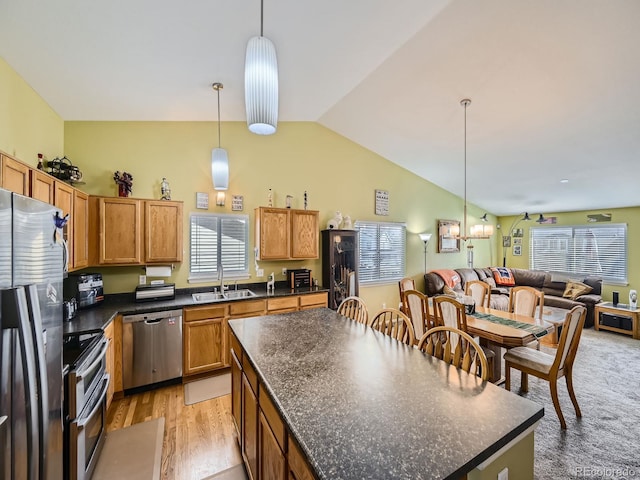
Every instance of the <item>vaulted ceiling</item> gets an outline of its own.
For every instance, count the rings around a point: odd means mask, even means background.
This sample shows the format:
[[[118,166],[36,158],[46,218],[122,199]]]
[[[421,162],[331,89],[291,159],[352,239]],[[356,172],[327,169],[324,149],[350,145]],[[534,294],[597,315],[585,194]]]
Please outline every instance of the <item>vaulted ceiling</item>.
[[[469,201],[497,215],[611,208],[640,205],[640,193],[635,176],[640,158],[640,27],[640,3],[636,0],[402,0],[326,0],[319,2],[264,0],[264,33],[277,47],[280,81],[280,121],[316,121],[453,193],[463,196],[464,112],[459,100],[471,98],[467,113],[467,194]],[[111,2],[0,0],[0,54],[64,120],[216,120],[216,97],[210,85],[217,80],[225,85],[220,114],[225,121],[244,120],[244,57],[247,40],[260,32],[260,2],[256,0],[191,0],[184,2],[161,0],[115,0]]]

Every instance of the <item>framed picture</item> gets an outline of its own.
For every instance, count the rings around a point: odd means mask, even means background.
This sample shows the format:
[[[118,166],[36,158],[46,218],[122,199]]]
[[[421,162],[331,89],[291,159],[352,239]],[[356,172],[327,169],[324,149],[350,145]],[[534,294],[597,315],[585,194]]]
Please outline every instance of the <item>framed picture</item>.
[[[518,229],[514,229],[513,232],[512,231],[514,237],[522,237],[524,236],[524,232],[522,228],[516,228]]]
[[[385,216],[389,214],[389,192],[385,190],[375,190],[375,214]]]
[[[521,256],[522,254],[522,245],[514,245],[513,248],[513,255],[516,256]]]
[[[455,220],[438,220],[438,253],[455,253],[460,251],[460,241],[459,237],[460,231],[460,222]]]
[[[513,243],[515,244],[513,245],[521,245],[522,243],[522,238],[520,237],[514,237]]]
[[[511,237],[509,236],[503,236],[502,239],[502,244],[503,248],[507,248],[511,246]]]

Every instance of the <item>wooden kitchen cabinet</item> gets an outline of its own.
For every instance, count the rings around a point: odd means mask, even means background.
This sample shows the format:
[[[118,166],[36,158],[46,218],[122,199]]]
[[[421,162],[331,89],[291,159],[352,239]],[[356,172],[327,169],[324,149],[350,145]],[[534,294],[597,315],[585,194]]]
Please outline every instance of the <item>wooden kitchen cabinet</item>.
[[[276,438],[263,412],[260,412],[259,419],[259,428],[258,432],[260,480],[286,480],[286,458],[279,446]]]
[[[133,265],[147,263],[177,262],[182,261],[182,233],[183,229],[182,202],[145,200],[122,197],[98,197],[90,196],[89,201],[89,264],[94,265]]]
[[[255,243],[259,248],[259,260],[268,260],[314,259],[318,257],[319,250],[318,241],[318,211],[288,209],[265,207],[255,208]]]
[[[114,376],[115,368],[115,354],[114,331],[114,322],[111,322],[104,330],[104,335],[108,342],[109,342],[106,354],[106,373],[110,375],[110,379],[107,391],[107,410],[108,410],[113,398],[115,389],[115,380]]]
[[[267,312],[270,314],[284,313],[288,312],[297,311],[298,307],[299,297],[297,296],[284,296],[282,297],[269,298],[267,301]]]
[[[26,196],[30,196],[30,167],[6,155],[2,154],[0,157],[0,184],[4,189]]]
[[[183,219],[182,202],[145,200],[145,228],[144,232],[145,244],[145,263],[164,262],[182,262]]]
[[[62,211],[62,217],[69,215],[69,220],[66,224],[63,230],[63,236],[67,246],[67,269],[71,271],[73,267],[74,229],[72,214],[73,216],[73,204],[74,188],[67,184],[58,180],[54,180],[54,205]]]
[[[36,169],[31,169],[29,173],[30,175],[30,196],[34,198],[49,204],[54,204],[54,177],[47,174]]]
[[[321,292],[317,293],[312,293],[299,296],[299,310],[303,310],[315,308],[326,307],[328,306],[328,292]]]
[[[208,372],[228,366],[227,355],[227,332],[226,305],[207,306],[186,308],[183,313],[183,376]]]
[[[89,219],[89,195],[81,191],[73,188],[73,212],[71,216],[71,220],[73,225],[72,256],[72,266],[68,270],[78,270],[89,266],[89,243],[88,239]]]
[[[231,409],[235,427],[238,434],[238,438],[240,437],[241,421],[241,407],[242,371],[241,361],[237,356],[236,351],[240,355],[242,353],[237,350],[232,349],[230,362],[231,364],[231,377],[232,385],[231,389],[232,401]]]

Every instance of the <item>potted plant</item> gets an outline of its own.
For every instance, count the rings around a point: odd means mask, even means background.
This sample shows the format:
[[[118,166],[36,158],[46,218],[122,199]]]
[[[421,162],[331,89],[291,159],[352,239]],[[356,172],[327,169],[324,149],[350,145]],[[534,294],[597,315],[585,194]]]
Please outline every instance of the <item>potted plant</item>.
[[[114,180],[118,187],[118,192],[119,196],[123,197],[127,197],[131,194],[132,188],[132,183],[133,179],[132,175],[126,172],[122,172],[116,171],[114,174]]]

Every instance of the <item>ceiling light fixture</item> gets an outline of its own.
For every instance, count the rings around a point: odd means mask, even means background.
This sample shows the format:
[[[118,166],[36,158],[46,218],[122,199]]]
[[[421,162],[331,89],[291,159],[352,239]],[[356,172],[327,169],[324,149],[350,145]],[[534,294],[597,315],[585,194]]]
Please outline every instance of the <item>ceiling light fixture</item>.
[[[273,43],[263,35],[263,0],[261,0],[260,35],[251,38],[247,45],[245,61],[245,103],[248,129],[253,133],[263,135],[270,135],[276,133],[278,116],[278,72],[276,51]]]
[[[493,233],[493,225],[487,224],[472,225],[468,233],[467,228],[467,116],[466,114],[467,108],[471,103],[471,99],[463,99],[460,103],[464,108],[464,188],[463,227],[461,232],[462,234],[457,237],[464,241],[472,239],[488,239]],[[480,220],[487,221],[486,212]]]
[[[546,219],[543,215],[544,214],[539,214],[539,218],[535,221],[540,224],[545,223]]]
[[[220,132],[221,128],[220,115],[220,90],[224,88],[222,83],[217,82],[212,84],[213,89],[217,92],[218,114],[218,148],[213,149],[212,154],[211,168],[212,174],[213,186],[215,190],[228,190],[229,174],[228,155],[226,150],[221,148],[220,143]]]

